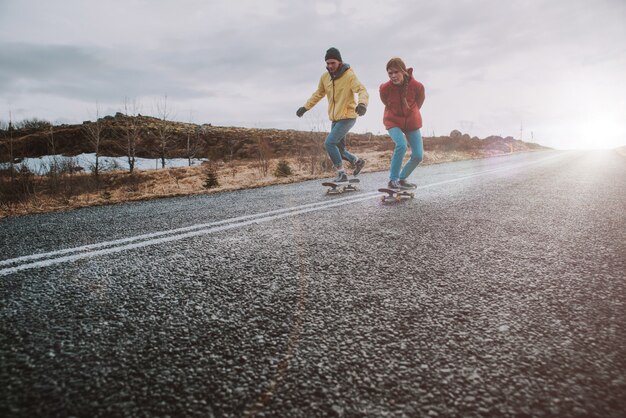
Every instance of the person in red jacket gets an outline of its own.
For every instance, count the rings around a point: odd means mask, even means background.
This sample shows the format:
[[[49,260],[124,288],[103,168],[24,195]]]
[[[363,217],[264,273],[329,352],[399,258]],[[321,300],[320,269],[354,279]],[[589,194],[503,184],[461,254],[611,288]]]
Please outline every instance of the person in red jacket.
[[[423,159],[423,141],[421,135],[422,119],[420,111],[425,99],[425,87],[413,77],[413,68],[407,68],[402,59],[396,57],[389,60],[386,67],[389,81],[381,85],[379,89],[381,100],[385,106],[383,120],[384,125],[395,144],[395,148],[391,159],[390,172],[388,187],[394,189],[406,189],[418,187],[406,180]],[[407,150],[407,142],[411,149],[411,157],[402,168],[402,163]]]

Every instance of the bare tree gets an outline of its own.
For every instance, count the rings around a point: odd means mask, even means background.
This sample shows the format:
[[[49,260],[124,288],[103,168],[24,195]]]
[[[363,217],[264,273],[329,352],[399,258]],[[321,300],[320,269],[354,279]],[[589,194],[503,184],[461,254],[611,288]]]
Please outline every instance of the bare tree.
[[[139,107],[135,99],[131,101],[126,96],[124,99],[124,112],[126,119],[122,129],[123,135],[126,141],[126,152],[129,168],[129,173],[133,174],[136,162],[136,150],[141,138],[142,128],[140,121],[138,118],[139,112]]]
[[[52,155],[56,155],[56,146],[54,138],[54,132],[52,124],[49,128],[48,142],[51,148]]]
[[[49,142],[52,158],[52,163],[50,169],[52,178],[58,174],[59,168],[59,162],[56,153],[56,144],[54,136],[54,128],[52,124],[49,127],[48,144]]]
[[[188,165],[191,166],[192,165],[192,161],[196,156],[199,150],[200,138],[203,130],[201,126],[193,124],[192,119],[192,112],[190,111],[189,126],[187,130],[187,134],[186,153],[188,161]]]
[[[9,111],[9,120],[8,124],[9,140],[9,150],[10,168],[11,182],[14,182],[15,178],[14,162],[13,139],[12,113],[13,112]]]
[[[165,168],[168,145],[171,139],[170,127],[169,126],[167,120],[171,117],[167,106],[167,95],[165,95],[163,99],[156,102],[157,115],[161,122],[157,126],[157,138],[159,142],[159,156],[161,160],[161,164],[162,168]]]
[[[261,135],[257,137],[257,146],[258,152],[257,157],[258,167],[261,174],[264,177],[268,175],[270,164],[270,160],[272,152],[270,143],[269,139]]]
[[[229,137],[226,141],[228,153],[228,163],[232,163],[237,145],[238,145],[238,140],[232,137]]]
[[[322,117],[318,114],[317,114],[309,120],[310,130],[311,134],[309,138],[310,142],[308,161],[309,165],[309,172],[312,174],[316,174],[321,170],[322,172],[326,170],[324,163],[326,161],[325,157],[324,138],[319,134],[328,131],[328,125],[327,120]]]
[[[102,134],[103,128],[102,123],[99,117],[99,107],[97,102],[96,104],[96,111],[95,122],[89,122],[84,125],[83,126],[86,138],[92,144],[95,154],[95,162],[93,170],[93,174],[97,179],[99,175],[99,168],[100,146],[102,138]]]
[[[36,129],[36,130],[49,128],[52,124],[48,121],[43,119],[33,118],[31,119],[25,119],[19,122],[14,123],[14,127],[19,130],[20,129]]]
[[[61,175],[61,165],[58,158],[56,154],[56,144],[54,136],[54,129],[53,125],[50,125],[47,138],[51,153],[52,159],[48,169],[47,175],[49,179],[49,183],[52,189],[56,192],[59,190],[61,181],[60,177]]]

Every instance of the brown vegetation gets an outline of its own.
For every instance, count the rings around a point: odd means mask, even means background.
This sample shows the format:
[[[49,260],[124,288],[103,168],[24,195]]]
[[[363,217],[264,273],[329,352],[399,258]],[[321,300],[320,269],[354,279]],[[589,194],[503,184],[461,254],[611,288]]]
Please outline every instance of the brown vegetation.
[[[94,152],[94,144],[86,136],[85,124],[38,127],[25,127],[11,132],[0,130],[0,162],[8,162],[12,154],[16,162],[13,168],[6,168],[0,172],[0,217],[62,210],[97,205],[165,197],[219,192],[328,177],[333,174],[331,165],[322,144],[327,133],[269,129],[252,129],[170,122],[143,116],[132,117],[119,114],[97,120],[101,127],[98,151],[99,155],[116,156],[128,156],[129,136],[140,132],[141,136],[132,140],[132,148],[137,157],[158,158],[163,156],[162,138],[163,124],[167,124],[167,158],[187,158],[192,146],[195,156],[209,158],[209,165],[155,170],[100,172],[97,177],[74,166],[53,166],[47,175],[35,176],[18,163],[21,158],[48,155],[54,152],[66,155]],[[485,157],[523,151],[539,150],[543,147],[509,138],[491,137],[479,140],[454,130],[450,136],[425,138],[425,164]],[[347,144],[349,149],[368,161],[365,172],[387,170],[393,144],[387,135],[349,134]],[[207,188],[207,176],[210,169],[218,183]],[[275,174],[284,171],[286,163],[292,174],[285,176]]]

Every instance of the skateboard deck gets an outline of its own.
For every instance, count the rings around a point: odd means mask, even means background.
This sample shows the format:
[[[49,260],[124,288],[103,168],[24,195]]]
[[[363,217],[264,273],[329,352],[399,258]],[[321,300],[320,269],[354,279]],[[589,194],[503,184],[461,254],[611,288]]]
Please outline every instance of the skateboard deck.
[[[351,179],[347,182],[336,183],[332,182],[322,182],[322,186],[328,187],[327,194],[335,194],[342,193],[346,191],[354,191],[358,190],[357,184],[360,183],[360,179]]]
[[[383,188],[379,188],[377,191],[387,193],[387,195],[382,195],[381,198],[382,201],[385,202],[393,200],[394,201],[400,201],[404,197],[413,199],[415,195],[414,192],[408,191],[409,190],[397,189]]]

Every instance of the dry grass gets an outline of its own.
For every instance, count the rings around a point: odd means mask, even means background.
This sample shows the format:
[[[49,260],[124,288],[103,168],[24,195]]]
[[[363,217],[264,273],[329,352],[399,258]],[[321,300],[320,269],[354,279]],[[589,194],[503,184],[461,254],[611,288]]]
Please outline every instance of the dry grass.
[[[218,178],[219,186],[207,190],[203,187],[206,178],[207,166],[200,166],[141,171],[131,174],[124,172],[102,173],[97,182],[91,174],[76,174],[64,177],[62,187],[50,188],[48,177],[34,177],[33,184],[35,192],[20,201],[0,202],[0,218],[27,214],[60,211],[85,207],[178,196],[215,193],[280,184],[284,184],[329,177],[335,174],[331,171],[313,170],[304,162],[295,158],[282,158],[289,163],[293,173],[290,177],[276,177],[272,174],[278,162],[277,158],[271,160],[268,175],[263,176],[256,161],[234,161],[230,163],[220,163],[213,166]],[[389,150],[375,151],[367,150],[355,150],[358,155],[368,161],[363,172],[388,171],[391,154]],[[428,151],[425,155],[424,165],[484,157],[489,156],[487,150],[481,154],[461,152]]]

